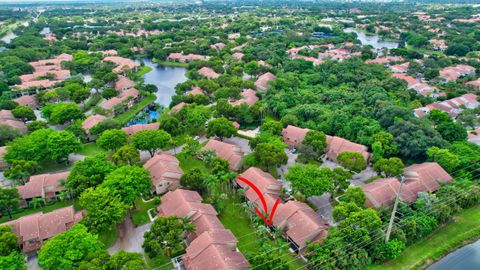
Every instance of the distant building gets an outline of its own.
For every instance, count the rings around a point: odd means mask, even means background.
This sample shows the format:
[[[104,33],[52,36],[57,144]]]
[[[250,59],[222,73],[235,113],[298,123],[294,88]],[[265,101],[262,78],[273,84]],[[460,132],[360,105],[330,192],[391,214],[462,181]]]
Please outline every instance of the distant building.
[[[217,73],[212,69],[208,67],[203,67],[197,71],[199,74],[209,79],[215,79],[221,76]]]
[[[275,75],[269,72],[265,73],[260,76],[259,77],[255,83],[255,85],[258,91],[264,91],[270,88],[269,82],[272,80],[273,80],[277,77]]]

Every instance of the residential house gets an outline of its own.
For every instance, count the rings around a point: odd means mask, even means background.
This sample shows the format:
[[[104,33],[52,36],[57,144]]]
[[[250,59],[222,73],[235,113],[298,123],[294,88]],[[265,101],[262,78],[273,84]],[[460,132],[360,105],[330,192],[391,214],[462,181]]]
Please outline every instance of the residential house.
[[[390,66],[389,69],[395,73],[406,73],[408,70],[410,62],[404,62],[406,63],[397,64]]]
[[[20,205],[25,207],[35,198],[41,198],[47,201],[52,200],[56,200],[58,193],[65,190],[63,183],[68,178],[69,172],[61,172],[59,173],[50,173],[35,175],[30,176],[29,181],[24,185],[16,187],[20,195],[21,200]]]
[[[13,100],[16,102],[21,106],[27,106],[34,110],[39,109],[39,105],[38,101],[35,96],[31,95],[24,95],[20,97]]]
[[[25,133],[29,130],[28,129],[24,122],[19,120],[15,118],[11,112],[12,111],[6,110],[0,110],[0,125],[5,125],[10,127],[10,128],[19,130],[21,133]]]
[[[459,97],[454,98],[440,102],[429,104],[424,107],[418,108],[414,110],[414,115],[418,117],[424,116],[428,114],[432,110],[437,109],[445,112],[449,114],[452,118],[456,118],[459,113],[465,108],[469,109],[473,109],[480,106],[480,102],[476,99],[479,98],[474,94],[465,94]]]
[[[124,76],[120,76],[120,77],[115,83],[115,89],[118,91],[122,92],[134,87],[135,86],[135,82]]]
[[[242,60],[242,59],[244,56],[244,54],[239,52],[237,52],[232,55],[236,60]]]
[[[93,114],[95,115],[91,115],[82,122],[82,127],[85,131],[89,140],[91,141],[95,139],[95,135],[94,137],[90,132],[90,129],[107,119],[108,118],[102,115]]]
[[[182,53],[170,53],[168,57],[167,56],[167,61],[172,61],[186,63],[196,60],[208,60],[209,56],[205,56],[194,54],[183,55]]]
[[[158,122],[152,122],[154,123],[146,124],[137,124],[122,128],[122,130],[126,132],[129,136],[141,131],[146,130],[158,130],[160,126],[160,123]]]
[[[356,152],[361,154],[365,159],[368,162],[370,155],[368,151],[368,147],[360,144],[355,143],[340,137],[327,135],[326,141],[327,141],[326,157],[331,160],[336,161],[338,156],[339,155],[344,152]]]
[[[100,104],[100,107],[106,110],[114,111],[119,105],[124,105],[128,108],[130,108],[134,105],[138,98],[140,94],[138,90],[134,88],[130,88],[124,91],[123,91],[116,97],[106,100]]]
[[[399,56],[383,56],[385,57],[381,57],[374,59],[369,59],[364,62],[367,63],[380,64],[384,65],[388,64],[392,62],[397,62],[404,61],[403,57]]]
[[[218,43],[210,45],[211,48],[217,50],[222,50],[226,45],[224,43],[220,42],[221,43]]]
[[[70,229],[75,224],[79,222],[84,216],[84,212],[75,212],[73,206],[69,206],[46,213],[41,212],[21,217],[15,220],[2,224],[3,225],[8,225],[12,227],[12,231],[17,235],[20,247],[23,252],[29,254],[36,251],[41,248],[43,242],[53,237]]]
[[[0,146],[0,170],[1,170],[7,167],[8,165],[6,161],[4,160],[4,156],[7,150],[7,147],[6,146],[2,146],[1,148]]]
[[[439,189],[441,184],[445,184],[451,182],[452,178],[437,162],[426,162],[424,163],[412,165],[404,169],[404,185],[401,187],[400,200],[408,202],[414,202],[417,198],[419,192],[433,192]],[[394,201],[400,189],[401,183],[397,178],[382,178],[362,186],[366,197],[366,201],[365,204],[370,207],[376,208],[384,206],[390,206]]]
[[[479,79],[467,82],[466,85],[471,86],[474,88],[478,90],[480,90],[480,77]]]
[[[258,77],[258,78],[255,83],[254,83],[258,91],[264,91],[270,88],[269,82],[272,80],[273,80],[277,77],[275,75],[269,72],[267,72]]]
[[[290,201],[279,205],[275,215],[273,218],[273,224],[277,229],[285,231],[287,240],[290,244],[291,248],[302,256],[305,255],[307,244],[313,242],[317,242],[321,243],[325,237],[327,237],[328,233],[329,223],[324,220],[312,209],[305,203],[296,201],[295,201]]]
[[[144,164],[144,168],[149,171],[152,182],[154,189],[157,194],[162,194],[170,190],[174,190],[180,187],[180,179],[183,174],[183,172],[179,165],[179,161],[175,156],[165,153],[161,153],[156,155],[150,159]]]
[[[254,90],[250,89],[244,89],[241,94],[242,98],[238,100],[232,102],[230,103],[234,106],[239,106],[243,104],[247,104],[249,108],[250,107],[251,107],[260,99],[256,96],[256,92]]]
[[[215,79],[221,76],[217,73],[212,69],[208,67],[203,67],[197,71],[199,74],[209,79]]]
[[[310,130],[311,129],[295,127],[297,126],[288,125],[287,127],[282,130],[282,137],[284,142],[290,147],[298,147],[303,141],[306,135]]]
[[[136,70],[139,66],[140,68],[140,64],[130,59],[125,58],[117,56],[108,56],[103,59],[103,60],[112,62],[117,66],[112,71],[118,74],[123,73],[128,70]]]
[[[181,102],[177,104],[171,108],[170,112],[172,113],[176,113],[182,109],[183,107],[187,106],[187,103],[183,102]]]
[[[185,93],[187,95],[205,95],[205,91],[202,89],[198,87],[193,87],[191,90]]]
[[[215,152],[216,156],[225,160],[228,161],[230,169],[237,171],[241,168],[243,156],[244,154],[238,146],[224,142],[218,141],[219,140],[210,139],[207,143],[201,150],[211,150]]]
[[[448,44],[447,46],[445,40],[441,39],[431,39],[430,42],[434,50],[441,51],[446,51],[444,50],[448,49]]]
[[[456,80],[461,77],[464,76],[471,75],[475,74],[475,67],[470,66],[462,64],[457,65],[449,67],[446,67],[439,71],[439,77],[444,79],[445,81]]]
[[[474,130],[469,132],[468,135],[468,141],[474,143],[478,145],[480,145],[480,127]],[[0,152],[1,154],[1,150]]]

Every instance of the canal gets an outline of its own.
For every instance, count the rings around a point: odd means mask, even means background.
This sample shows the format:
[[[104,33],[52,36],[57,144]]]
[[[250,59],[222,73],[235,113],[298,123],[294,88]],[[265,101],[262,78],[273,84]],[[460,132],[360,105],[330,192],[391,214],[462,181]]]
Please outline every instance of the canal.
[[[480,240],[471,244],[465,246],[451,253],[436,263],[427,268],[427,270],[461,270],[480,269]]]

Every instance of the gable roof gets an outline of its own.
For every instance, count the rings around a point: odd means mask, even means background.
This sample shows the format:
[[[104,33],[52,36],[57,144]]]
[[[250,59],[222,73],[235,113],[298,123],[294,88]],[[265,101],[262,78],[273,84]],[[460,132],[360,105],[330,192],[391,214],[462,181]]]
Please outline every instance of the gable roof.
[[[362,187],[366,197],[366,205],[375,208],[382,206],[386,206],[390,204],[395,199],[400,188],[400,183],[398,179],[394,178],[383,178],[374,181],[363,186]],[[417,196],[407,188],[403,187],[400,195],[400,199],[404,201],[413,202]]]
[[[282,134],[283,140],[286,144],[292,147],[296,147],[302,143],[306,135],[310,130],[311,129],[295,127],[297,126],[288,125],[287,127],[282,130]]]
[[[82,127],[88,134],[89,132],[89,130],[96,125],[107,119],[108,118],[102,115],[92,115],[90,116],[82,122]]]
[[[354,143],[348,140],[336,136],[332,136],[326,135],[327,145],[327,150],[326,155],[332,159],[336,159],[338,155],[344,152],[355,152],[359,153],[368,161],[370,154],[368,151],[368,147],[360,144]]]
[[[239,106],[245,103],[250,107],[254,105],[259,99],[256,95],[256,93],[254,90],[250,89],[244,89],[241,94],[242,98],[238,100],[237,100],[230,103],[234,106]]]
[[[200,75],[202,75],[207,78],[211,79],[215,79],[221,76],[212,69],[208,67],[203,67],[197,71]]]
[[[158,122],[152,122],[154,123],[144,124],[137,124],[122,128],[122,130],[126,132],[128,135],[132,135],[140,131],[147,130],[158,130],[160,126],[160,123]]]
[[[254,83],[257,89],[257,90],[262,91],[267,90],[269,87],[270,89],[269,82],[269,81],[273,80],[277,77],[275,75],[269,72],[262,74],[256,81],[255,83]]]
[[[30,176],[29,181],[24,185],[16,187],[19,192],[21,198],[25,200],[37,197],[41,197],[43,198],[48,197],[57,192],[65,189],[61,184],[61,180],[66,180],[70,172],[61,172],[59,173],[46,174],[34,175]]]
[[[180,178],[183,173],[182,169],[179,167],[179,163],[178,159],[174,156],[169,154],[161,153],[156,155],[150,159],[144,164],[144,168],[148,170],[152,179],[153,185],[156,186],[163,180],[167,180],[170,182],[179,182]]]
[[[215,152],[217,156],[225,160],[227,160],[230,166],[230,169],[235,170],[239,170],[241,166],[241,162],[244,154],[238,146],[231,144],[212,139],[210,139],[207,143],[201,150],[211,150]]]

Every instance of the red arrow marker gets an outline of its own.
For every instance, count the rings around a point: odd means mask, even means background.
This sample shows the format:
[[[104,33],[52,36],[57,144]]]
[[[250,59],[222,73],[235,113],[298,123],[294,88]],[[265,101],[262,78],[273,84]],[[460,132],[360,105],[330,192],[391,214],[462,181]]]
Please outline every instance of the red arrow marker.
[[[255,186],[252,182],[245,178],[240,176],[236,177],[241,181],[245,183],[256,192],[258,197],[260,198],[264,211],[268,216],[269,214],[269,219],[267,220],[265,216],[257,209],[259,208],[254,208],[255,211],[269,227],[272,225],[273,218],[280,200],[278,197],[274,205],[270,214],[268,213],[268,209],[265,198],[257,186]]]

